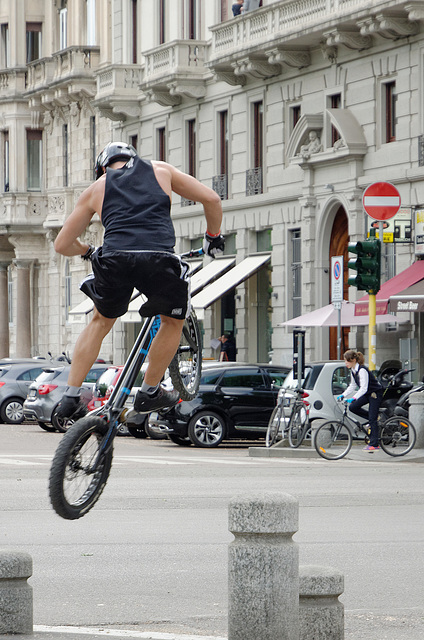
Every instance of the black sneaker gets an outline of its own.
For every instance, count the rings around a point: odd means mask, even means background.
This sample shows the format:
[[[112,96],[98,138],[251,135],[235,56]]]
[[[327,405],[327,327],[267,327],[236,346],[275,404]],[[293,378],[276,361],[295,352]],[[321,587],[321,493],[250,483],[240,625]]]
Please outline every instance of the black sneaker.
[[[87,414],[87,408],[85,404],[81,401],[79,396],[70,396],[64,395],[55,412],[58,417],[64,419],[70,419],[77,420]]]
[[[163,408],[170,408],[179,402],[179,394],[177,390],[168,391],[160,386],[158,391],[156,394],[152,395],[139,391],[137,392],[134,404],[134,410],[139,413],[148,413],[152,411],[156,411]]]

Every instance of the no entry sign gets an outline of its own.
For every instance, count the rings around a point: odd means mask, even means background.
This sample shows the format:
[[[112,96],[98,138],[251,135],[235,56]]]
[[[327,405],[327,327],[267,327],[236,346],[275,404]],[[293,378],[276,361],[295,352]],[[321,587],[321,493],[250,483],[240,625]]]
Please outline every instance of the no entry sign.
[[[401,200],[399,192],[391,183],[385,182],[377,182],[369,186],[365,191],[363,197],[363,206],[367,214],[373,219],[382,221],[387,220],[396,215],[401,205]]]

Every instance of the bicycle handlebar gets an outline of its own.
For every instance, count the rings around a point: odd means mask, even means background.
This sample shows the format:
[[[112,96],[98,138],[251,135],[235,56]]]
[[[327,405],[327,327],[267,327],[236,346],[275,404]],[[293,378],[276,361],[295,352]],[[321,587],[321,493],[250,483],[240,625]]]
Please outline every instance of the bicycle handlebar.
[[[193,249],[187,252],[181,253],[180,256],[183,259],[191,258],[200,257],[204,255],[204,252],[202,248],[198,248],[200,249]]]

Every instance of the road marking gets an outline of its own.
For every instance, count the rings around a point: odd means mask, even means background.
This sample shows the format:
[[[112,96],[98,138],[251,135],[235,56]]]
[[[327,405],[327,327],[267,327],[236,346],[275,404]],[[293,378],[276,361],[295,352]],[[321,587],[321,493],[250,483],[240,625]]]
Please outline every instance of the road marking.
[[[21,466],[31,466],[35,465],[40,466],[45,466],[47,463],[30,460],[28,461],[15,458],[11,456],[1,456],[0,459],[0,464],[8,465]]]
[[[128,630],[119,630],[100,628],[72,627],[52,627],[41,625],[34,625],[34,632],[41,633],[57,633],[66,634],[93,635],[117,638],[142,639],[145,640],[227,640],[227,637],[217,636],[205,636],[181,634],[164,633],[158,632],[144,632]]]

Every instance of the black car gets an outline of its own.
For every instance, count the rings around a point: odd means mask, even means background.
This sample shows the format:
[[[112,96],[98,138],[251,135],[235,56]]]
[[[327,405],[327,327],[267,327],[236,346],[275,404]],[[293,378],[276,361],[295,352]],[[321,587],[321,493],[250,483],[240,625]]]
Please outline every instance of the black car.
[[[257,439],[265,436],[266,431],[271,414],[276,404],[277,393],[289,371],[289,367],[260,364],[247,364],[225,363],[203,370],[198,395],[191,401],[181,401],[173,408],[165,413],[151,415],[149,422],[151,426],[166,431],[170,439],[176,444],[185,445],[193,444],[199,447],[216,447],[225,439]]]

